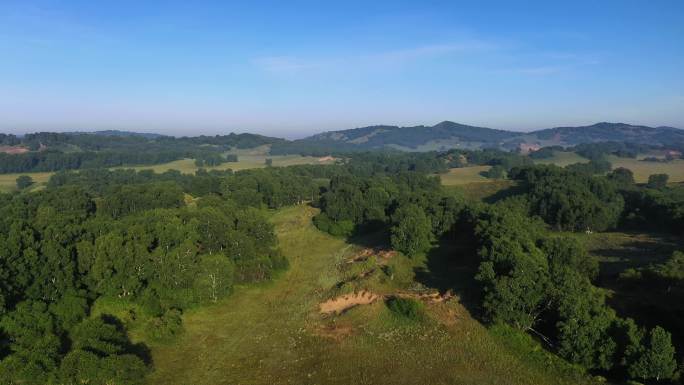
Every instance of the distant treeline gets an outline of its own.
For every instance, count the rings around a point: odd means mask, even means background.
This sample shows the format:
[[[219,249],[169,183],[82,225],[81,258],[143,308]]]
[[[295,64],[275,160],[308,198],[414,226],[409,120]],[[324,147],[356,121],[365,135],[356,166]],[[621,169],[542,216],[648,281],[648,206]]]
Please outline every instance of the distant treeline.
[[[0,173],[15,173],[110,167],[129,165],[150,165],[164,163],[185,158],[193,158],[198,160],[200,166],[213,166],[226,162],[237,161],[237,155],[222,155],[233,148],[252,148],[271,143],[277,139],[250,134],[233,134],[222,136],[205,136],[176,138],[164,136],[155,136],[151,137],[127,135],[117,136],[93,134],[63,133],[34,133],[19,138],[13,135],[0,135],[0,144],[25,147],[32,151],[20,154],[12,154],[0,153]]]

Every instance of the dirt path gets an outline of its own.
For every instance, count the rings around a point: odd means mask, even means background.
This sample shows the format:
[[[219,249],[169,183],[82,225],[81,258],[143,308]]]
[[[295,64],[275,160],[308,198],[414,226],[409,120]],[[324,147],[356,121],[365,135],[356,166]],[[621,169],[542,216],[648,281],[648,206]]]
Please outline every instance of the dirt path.
[[[303,206],[281,209],[273,218],[281,248],[290,261],[290,269],[272,282],[239,288],[229,297],[215,305],[188,312],[184,317],[185,332],[176,342],[151,346],[155,370],[149,378],[149,384],[170,385],[204,385],[291,384],[295,385],[360,384],[562,384],[558,377],[541,371],[519,361],[462,309],[440,304],[443,308],[434,310],[448,315],[456,311],[463,316],[449,326],[433,322],[408,328],[393,322],[380,300],[338,317],[324,317],[318,312],[327,292],[340,278],[336,267],[352,254],[350,246],[343,241],[321,233],[310,224],[315,209]],[[449,301],[449,306],[461,306],[455,301]]]

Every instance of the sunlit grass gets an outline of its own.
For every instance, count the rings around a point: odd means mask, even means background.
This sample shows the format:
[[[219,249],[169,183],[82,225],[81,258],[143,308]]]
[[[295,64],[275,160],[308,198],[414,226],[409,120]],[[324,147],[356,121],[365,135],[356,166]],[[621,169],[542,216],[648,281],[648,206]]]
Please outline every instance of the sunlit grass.
[[[305,205],[278,210],[273,217],[281,249],[291,262],[290,269],[272,282],[238,287],[234,294],[215,305],[188,311],[184,317],[185,331],[175,343],[151,344],[155,370],[148,382],[152,384],[477,384],[566,384],[586,383],[586,379],[565,376],[543,362],[521,359],[519,355],[532,352],[530,347],[511,349],[470,316],[468,312],[457,300],[427,305],[425,319],[418,322],[405,322],[392,314],[382,301],[354,308],[339,316],[323,316],[318,313],[318,304],[330,295],[331,287],[343,277],[342,262],[358,251],[359,247],[322,233],[312,226],[311,218],[315,210]],[[393,264],[398,272],[394,280],[384,282],[369,280],[365,287],[378,292],[394,290],[412,283],[414,267],[425,262],[424,258],[412,260],[396,255]],[[549,354],[542,350],[535,354]]]

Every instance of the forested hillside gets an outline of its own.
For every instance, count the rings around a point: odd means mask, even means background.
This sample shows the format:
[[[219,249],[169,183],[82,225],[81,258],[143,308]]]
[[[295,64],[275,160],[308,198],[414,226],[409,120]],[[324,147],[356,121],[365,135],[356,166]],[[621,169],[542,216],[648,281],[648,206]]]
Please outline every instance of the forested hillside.
[[[519,131],[506,131],[460,124],[447,121],[431,126],[400,127],[396,126],[374,126],[322,133],[304,139],[277,143],[273,149],[279,153],[325,150],[330,151],[334,149],[352,151],[375,149],[397,149],[407,151],[447,150],[451,148],[470,149],[481,149],[492,148],[512,150],[521,150],[536,149],[541,147],[558,146],[568,147],[586,143],[609,142],[625,142],[635,144],[646,144],[660,146],[673,146],[680,149],[684,146],[684,130],[670,127],[652,127],[631,125],[622,123],[598,123],[590,126],[572,127],[561,127],[525,132],[524,127]]]

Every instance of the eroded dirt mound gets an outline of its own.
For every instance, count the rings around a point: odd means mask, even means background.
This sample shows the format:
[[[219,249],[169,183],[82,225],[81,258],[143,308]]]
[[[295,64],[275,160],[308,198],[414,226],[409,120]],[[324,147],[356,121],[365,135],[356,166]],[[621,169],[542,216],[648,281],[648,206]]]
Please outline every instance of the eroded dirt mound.
[[[320,312],[324,314],[340,314],[347,310],[359,305],[368,305],[383,297],[381,296],[365,290],[360,292],[351,294],[344,295],[331,299],[320,304],[319,307]]]
[[[393,250],[388,250],[369,248],[365,248],[355,255],[347,260],[346,263],[353,263],[362,262],[368,260],[372,256],[376,256],[378,264],[386,264],[388,260],[395,256],[397,252]]]

